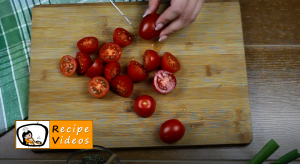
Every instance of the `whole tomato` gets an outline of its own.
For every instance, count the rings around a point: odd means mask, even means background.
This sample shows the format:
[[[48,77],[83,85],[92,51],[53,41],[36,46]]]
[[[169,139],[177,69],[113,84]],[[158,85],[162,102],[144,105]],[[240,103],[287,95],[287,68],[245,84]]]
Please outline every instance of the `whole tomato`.
[[[153,14],[149,14],[143,18],[140,24],[139,30],[139,34],[143,39],[148,40],[155,39],[153,38],[158,37],[161,31],[161,30],[156,31],[155,29],[156,25],[156,21],[159,17],[160,15],[156,13],[151,13]]]
[[[184,136],[185,132],[185,128],[184,126],[179,120],[175,119],[170,119],[162,124],[159,131],[159,135],[161,140],[162,141],[166,143],[173,143],[178,141]]]
[[[134,106],[135,112],[141,117],[150,117],[155,112],[156,104],[155,100],[150,96],[146,95],[141,95],[143,96],[139,96],[136,100]]]

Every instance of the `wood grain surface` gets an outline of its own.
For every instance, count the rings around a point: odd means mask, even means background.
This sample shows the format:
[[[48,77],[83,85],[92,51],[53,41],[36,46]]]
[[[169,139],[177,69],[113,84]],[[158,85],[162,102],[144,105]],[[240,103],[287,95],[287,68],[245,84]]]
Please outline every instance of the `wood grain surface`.
[[[94,36],[98,38],[101,44],[111,42],[114,29],[121,26],[133,34],[138,34],[137,28],[131,27],[112,5],[69,5],[41,7],[34,7],[33,13],[31,56],[30,94],[29,101],[29,119],[58,120],[88,120],[93,119],[94,133],[93,143],[107,147],[140,147],[223,144],[246,144],[252,142],[252,133],[247,80],[239,2],[227,2],[225,3],[206,3],[201,13],[193,24],[168,38],[167,42],[146,41],[136,36],[132,45],[123,48],[122,57],[119,62],[122,66],[122,74],[126,73],[126,65],[133,58],[138,61],[142,61],[141,56],[146,49],[154,49],[161,55],[165,52],[170,52],[177,56],[183,68],[175,74],[178,82],[175,91],[166,95],[158,94],[150,86],[154,72],[150,73],[150,78],[143,82],[136,84],[132,96],[128,98],[123,98],[111,92],[102,99],[97,99],[91,96],[87,88],[89,78],[76,75],[70,78],[63,76],[58,69],[58,64],[61,57],[65,55],[76,55],[76,41],[85,36]],[[176,118],[182,121],[186,128],[186,133],[183,139],[173,145],[165,144],[159,140],[158,129],[163,122],[172,118]],[[133,103],[136,97],[145,94],[150,95],[156,99],[157,104],[156,113],[152,117],[145,119],[134,114]],[[141,20],[140,16],[147,6],[128,3],[117,4],[136,27]],[[159,8],[164,8],[165,4]]]
[[[122,163],[146,164],[151,163],[210,163],[214,164],[225,163],[239,164],[247,163],[262,147],[266,143],[273,138],[279,143],[280,147],[269,159],[275,160],[293,149],[300,149],[299,136],[300,123],[299,119],[300,115],[299,109],[300,105],[299,97],[300,89],[300,70],[298,65],[300,50],[300,38],[294,35],[299,32],[299,28],[291,28],[286,31],[286,38],[279,37],[273,32],[281,27],[292,27],[300,22],[298,18],[296,10],[300,11],[300,1],[296,0],[240,0],[244,37],[248,79],[253,130],[253,141],[248,146],[210,146],[187,148],[179,148],[173,149],[167,148],[111,149],[122,159]],[[72,151],[67,151],[41,152],[37,153],[29,150],[22,150],[14,149],[15,145],[14,138],[14,128],[0,137],[0,163],[39,163],[34,160],[45,161],[41,163],[50,163],[54,161],[58,163],[62,163],[71,155]],[[263,28],[266,22],[260,20],[265,17],[270,25]],[[290,164],[300,164],[300,159]],[[289,17],[281,17],[283,11]],[[250,36],[256,33],[260,33],[260,35]],[[274,7],[278,10],[269,10]],[[280,17],[279,19],[272,19],[272,18]],[[283,20],[286,24],[282,24]]]

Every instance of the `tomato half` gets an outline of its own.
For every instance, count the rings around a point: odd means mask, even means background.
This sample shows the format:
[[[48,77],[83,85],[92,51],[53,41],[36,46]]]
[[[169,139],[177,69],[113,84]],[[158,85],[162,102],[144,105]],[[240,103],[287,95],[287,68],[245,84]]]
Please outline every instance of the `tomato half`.
[[[98,39],[94,37],[87,37],[83,38],[77,42],[77,46],[80,51],[83,52],[88,53],[88,54],[96,52],[98,48]]]
[[[122,50],[120,46],[114,43],[107,43],[105,44],[100,48],[99,55],[102,60],[106,63],[118,61],[120,59],[122,52]]]
[[[160,64],[160,58],[157,52],[153,50],[146,50],[143,57],[143,61],[144,67],[146,71],[152,71],[158,68]]]
[[[132,93],[134,86],[132,81],[128,76],[124,75],[120,75],[116,77],[112,80],[111,85],[112,88],[114,92],[121,96],[125,97],[129,97]]]
[[[59,65],[61,73],[66,76],[70,76],[74,74],[74,73],[77,69],[78,65],[76,59],[69,55],[65,55],[67,56],[63,56],[60,61]]]
[[[89,91],[93,96],[97,98],[101,98],[105,96],[108,92],[110,87],[108,82],[105,78],[100,76],[95,76],[97,77],[93,77],[89,82],[88,87]]]
[[[140,24],[139,30],[139,34],[142,38],[146,40],[150,40],[155,38],[158,37],[162,29],[161,29],[157,31],[155,30],[156,24],[156,22],[160,15],[156,13],[151,13],[153,14],[149,14],[143,18]]]
[[[111,62],[107,64],[104,68],[104,75],[106,79],[110,82],[111,82],[114,77],[115,79],[115,77],[120,75],[121,69],[119,62]]]
[[[180,70],[181,67],[179,62],[177,58],[175,56],[168,52],[165,52],[161,60],[161,65],[162,69],[170,72],[174,73]]]
[[[128,66],[127,72],[128,76],[132,79],[133,82],[139,82],[146,79],[149,75],[148,72],[146,72],[144,68],[141,64],[136,61],[132,60],[132,62],[131,60]]]
[[[139,96],[136,100],[134,106],[135,112],[141,117],[148,117],[152,116],[155,111],[156,105],[156,103],[154,99],[150,96],[146,95],[141,95],[143,96]]]
[[[132,42],[132,37],[130,33],[126,30],[122,28],[116,28],[113,35],[113,39],[114,43],[118,44],[120,46],[126,46],[131,44]]]
[[[77,71],[78,74],[84,74],[92,64],[92,62],[91,58],[87,53],[81,52],[77,52],[76,54],[76,58],[77,62],[79,65]]]
[[[96,76],[101,76],[103,71],[103,65],[100,59],[98,57],[93,64],[87,71],[85,74],[85,76],[92,78]]]
[[[185,132],[185,128],[184,126],[179,120],[175,119],[170,119],[162,124],[159,131],[159,135],[161,140],[162,141],[166,143],[173,143],[178,141],[184,136]]]
[[[155,74],[152,85],[155,90],[159,93],[161,93],[165,94],[170,92],[175,89],[177,83],[176,78],[173,74],[173,73],[167,71],[161,70],[160,70],[155,73]]]

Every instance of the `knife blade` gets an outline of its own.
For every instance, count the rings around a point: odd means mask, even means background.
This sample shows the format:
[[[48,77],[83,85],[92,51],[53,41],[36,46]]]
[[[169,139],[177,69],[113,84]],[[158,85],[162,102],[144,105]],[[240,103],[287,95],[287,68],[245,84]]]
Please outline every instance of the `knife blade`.
[[[127,21],[134,29],[134,27],[133,25],[129,20],[122,12],[115,4],[112,0],[110,0],[111,3],[119,12]]]

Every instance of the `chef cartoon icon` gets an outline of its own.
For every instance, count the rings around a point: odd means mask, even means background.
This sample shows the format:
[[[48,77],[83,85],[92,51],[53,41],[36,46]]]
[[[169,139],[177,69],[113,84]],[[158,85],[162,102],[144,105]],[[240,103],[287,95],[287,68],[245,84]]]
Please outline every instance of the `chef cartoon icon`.
[[[29,146],[32,145],[40,145],[43,144],[39,141],[36,141],[34,140],[32,132],[27,128],[29,127],[23,127],[23,135],[22,133],[23,143],[21,144]]]

